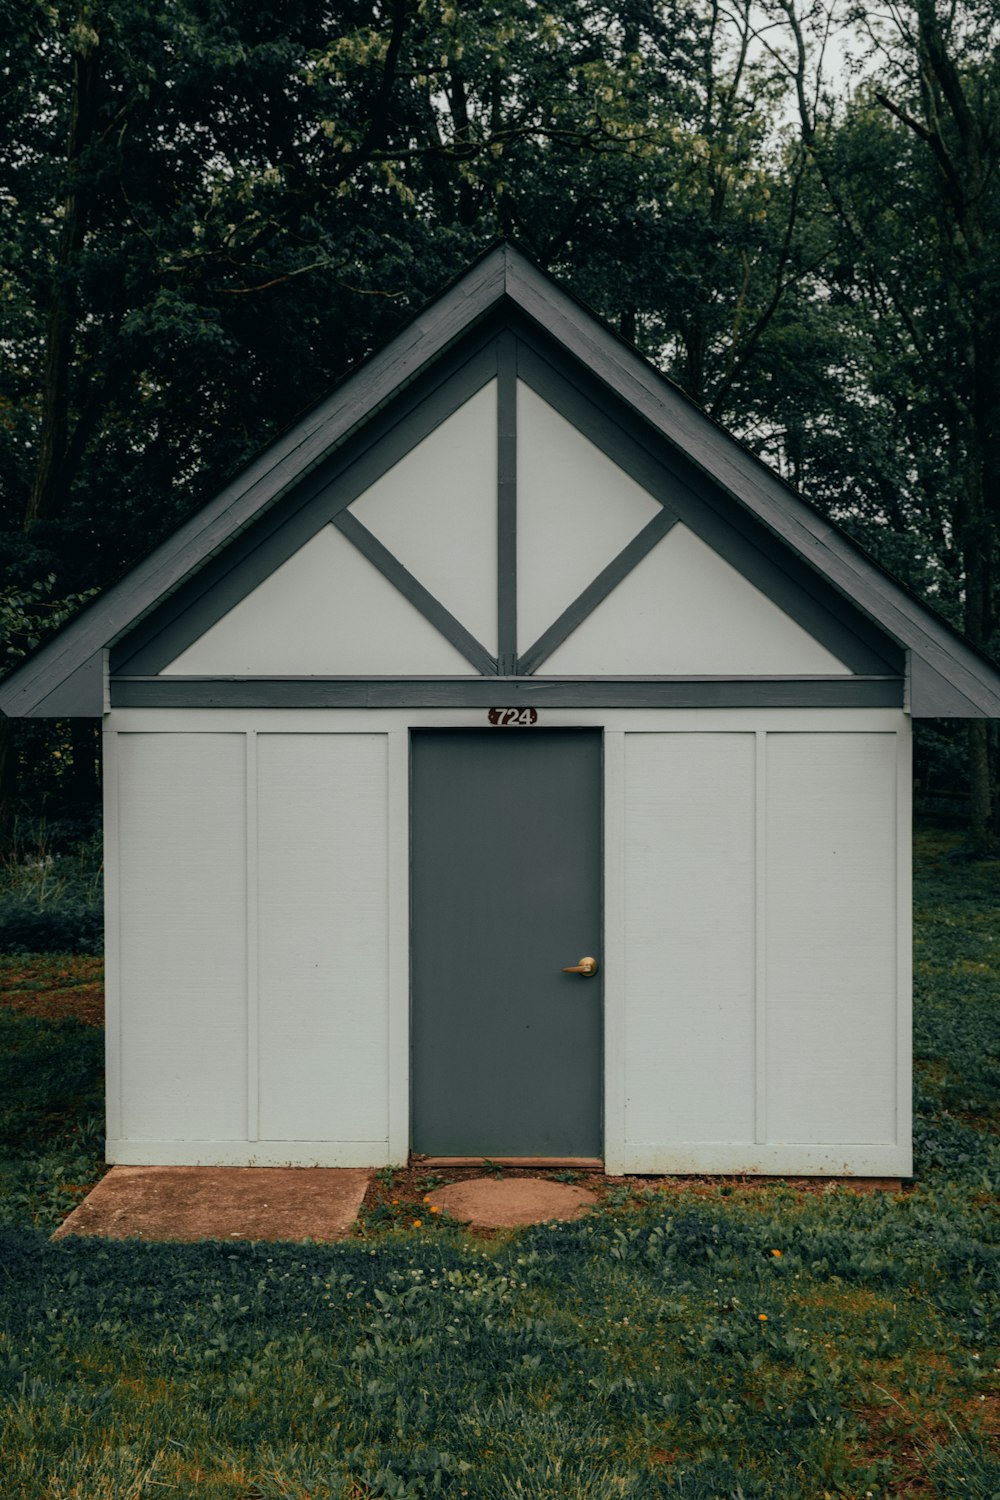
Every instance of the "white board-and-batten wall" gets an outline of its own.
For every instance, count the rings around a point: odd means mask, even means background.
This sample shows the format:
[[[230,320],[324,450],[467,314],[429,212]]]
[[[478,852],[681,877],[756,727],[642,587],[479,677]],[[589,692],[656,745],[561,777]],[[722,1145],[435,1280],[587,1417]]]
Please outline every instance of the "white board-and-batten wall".
[[[909,719],[900,707],[548,706],[542,694],[537,721],[549,727],[601,727],[604,747],[604,1157],[609,1172],[909,1173]],[[108,924],[108,1160],[123,1163],[382,1165],[405,1160],[409,1146],[409,733],[417,728],[484,728],[486,703],[433,707],[416,699],[387,707],[113,706],[105,719]],[[491,377],[349,502],[338,523],[318,527],[155,669],[161,682],[320,678],[342,681],[483,681],[463,631],[490,657],[501,649],[498,383]],[[547,641],[538,677],[587,682],[662,676],[849,679],[853,669],[681,518],[662,528],[662,503],[524,380],[516,382],[516,638],[523,660]],[[418,604],[424,590],[459,626],[444,633]],[[573,605],[603,576],[605,591],[573,620]],[[380,548],[417,584],[400,590]],[[512,685],[493,679],[498,706]],[[628,569],[615,560],[638,547]]]
[[[895,711],[553,710],[543,715],[549,726],[602,725],[605,769],[604,1098],[605,1162],[611,1172],[903,1173],[909,1170],[909,738],[906,718]],[[378,1165],[405,1160],[408,1148],[409,900],[407,883],[409,730],[421,726],[482,727],[479,711],[124,710],[111,713],[107,729],[109,929],[118,943],[108,954],[109,1161],[144,1163]]]

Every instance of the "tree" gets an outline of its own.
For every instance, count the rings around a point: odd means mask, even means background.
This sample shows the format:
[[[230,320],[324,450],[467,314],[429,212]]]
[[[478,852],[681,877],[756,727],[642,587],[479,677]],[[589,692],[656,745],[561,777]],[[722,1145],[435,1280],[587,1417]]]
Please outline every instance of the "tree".
[[[796,83],[802,138],[818,168],[837,225],[840,246],[824,272],[828,297],[839,313],[852,358],[847,379],[854,408],[853,441],[844,447],[839,465],[822,442],[814,446],[813,473],[842,482],[847,453],[858,463],[863,483],[852,489],[855,524],[881,555],[925,589],[981,649],[1000,651],[997,581],[1000,491],[1000,18],[993,4],[969,0],[943,7],[935,0],[911,0],[876,20],[860,8],[851,18],[866,43],[869,73],[839,113],[829,95],[808,86],[811,63],[810,27],[793,0],[778,0],[793,43],[788,65]],[[971,720],[968,727],[971,833],[976,848],[990,847],[997,767],[990,776],[988,725]]]
[[[498,234],[512,234],[708,408],[796,479],[819,482],[841,462],[838,423],[861,435],[874,397],[851,386],[870,375],[857,259],[832,232],[816,162],[829,186],[845,168],[813,118],[810,134],[784,140],[778,128],[783,97],[798,75],[755,41],[759,14],[750,0],[723,9],[713,0],[495,0],[476,8],[441,0],[289,0],[178,0],[166,7],[133,0],[0,0],[9,45],[0,126],[14,146],[0,163],[0,249],[10,312],[0,376],[0,533],[7,588],[22,596],[51,574],[54,598],[105,585],[166,534],[256,448],[308,406]],[[896,489],[865,449],[866,473],[887,502]],[[843,408],[826,416],[833,369]]]

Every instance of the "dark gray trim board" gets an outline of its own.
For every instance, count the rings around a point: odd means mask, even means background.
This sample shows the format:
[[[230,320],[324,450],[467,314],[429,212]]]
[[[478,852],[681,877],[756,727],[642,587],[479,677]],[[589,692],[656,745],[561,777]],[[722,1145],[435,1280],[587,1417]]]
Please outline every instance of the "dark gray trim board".
[[[98,652],[114,645],[179,589],[189,588],[191,600],[205,593],[199,573],[294,489],[296,507],[315,497],[314,471],[328,462],[335,470],[339,450],[356,436],[368,449],[384,408],[449,361],[467,356],[465,344],[494,338],[502,327],[526,328],[607,399],[612,396],[633,423],[678,454],[678,463],[702,476],[708,509],[771,535],[822,589],[832,590],[911,658],[912,711],[928,701],[957,716],[1000,717],[1000,670],[871,561],[849,539],[722,430],[640,356],[509,245],[491,251],[392,342],[340,385],[335,393],[274,444],[162,546],[22,664],[0,687],[0,710],[16,718],[44,710],[56,714],[102,713],[96,688],[80,697],[79,680],[64,700],[63,687]]]
[[[41,718],[98,717],[103,713],[106,699],[106,652],[98,651],[71,674],[61,686],[39,704],[34,711],[34,716]]]
[[[111,679],[112,708],[458,708],[480,707],[593,708],[784,708],[901,708],[904,684],[897,678],[637,678],[590,680],[535,677],[405,678],[206,678],[173,676]]]
[[[517,672],[517,511],[517,457],[516,344],[511,332],[505,332],[498,338],[497,359],[497,426],[498,438],[497,471],[498,660],[500,673],[507,675]]]

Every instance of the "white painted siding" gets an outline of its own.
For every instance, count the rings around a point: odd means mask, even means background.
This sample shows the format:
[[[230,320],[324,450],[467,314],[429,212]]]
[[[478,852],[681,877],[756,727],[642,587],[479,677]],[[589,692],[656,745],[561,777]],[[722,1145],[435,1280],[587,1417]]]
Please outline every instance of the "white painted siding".
[[[667,534],[539,668],[542,675],[742,675],[849,674],[849,669],[683,524],[677,522]]]
[[[753,734],[628,734],[625,738],[625,901],[626,1067],[625,1140],[644,1147],[660,1142],[753,1141],[754,1135],[754,738]]]
[[[383,544],[492,654],[497,648],[497,396],[495,379],[470,399],[352,504],[350,510]]]
[[[257,738],[259,1013],[259,1135],[266,1140],[379,1140],[387,1137],[387,776],[385,735],[262,734]]]
[[[120,918],[120,1015],[121,1125],[123,1137],[139,1140],[245,1139],[246,1129],[246,887],[244,739],[240,734],[133,734],[118,737],[119,836],[117,889]]]
[[[473,667],[378,570],[335,527],[325,527],[164,669],[165,674],[277,676],[338,675],[403,675],[416,674],[477,675]]]
[[[624,734],[624,989],[622,1027],[623,1132],[619,1170],[907,1172],[909,1143],[898,1134],[908,1115],[898,1091],[909,1074],[899,1044],[898,906],[897,736],[890,733],[766,733],[748,734]]]
[[[607,1163],[613,1172],[905,1173],[909,1171],[908,723],[892,710],[550,710],[542,711],[543,724],[606,727],[605,1022]],[[377,1165],[406,1156],[408,1112],[407,729],[419,726],[482,726],[484,710],[115,710],[108,731],[108,970],[109,1160],[122,1162]]]
[[[884,1142],[895,1140],[896,986],[896,847],[895,744],[893,736],[872,734],[784,734],[767,736],[767,1138],[788,1142]]]
[[[657,501],[524,383],[518,381],[518,467],[517,482],[518,650],[525,652],[594,579],[661,509]]]

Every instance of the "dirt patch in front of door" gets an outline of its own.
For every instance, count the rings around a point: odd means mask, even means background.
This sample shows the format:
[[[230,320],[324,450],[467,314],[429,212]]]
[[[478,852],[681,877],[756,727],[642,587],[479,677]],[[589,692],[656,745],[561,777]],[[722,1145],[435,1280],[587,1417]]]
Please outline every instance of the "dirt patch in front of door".
[[[440,1211],[475,1228],[510,1228],[558,1220],[572,1220],[583,1216],[598,1205],[599,1199],[591,1189],[578,1183],[561,1182],[536,1176],[509,1178],[478,1176],[464,1182],[453,1183],[434,1190],[428,1195],[431,1212]]]
[[[768,1194],[789,1189],[809,1195],[843,1192],[901,1191],[899,1179],[720,1177],[611,1176],[589,1166],[545,1169],[532,1166],[515,1167],[485,1159],[474,1165],[437,1167],[414,1155],[405,1168],[376,1170],[372,1175],[359,1216],[357,1231],[418,1224],[443,1210],[435,1201],[436,1191],[452,1184],[467,1184],[483,1177],[498,1181],[530,1180],[579,1185],[593,1195],[593,1207],[624,1211],[634,1202],[649,1202],[651,1197],[689,1192],[699,1197],[760,1197],[762,1208]],[[488,1237],[498,1230],[481,1226],[472,1231]],[[538,1221],[561,1215],[541,1213]]]

